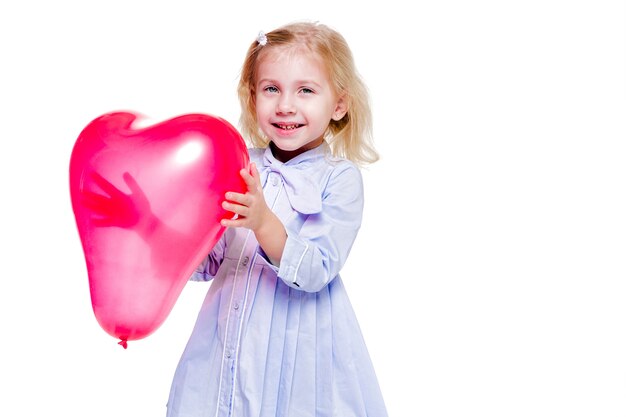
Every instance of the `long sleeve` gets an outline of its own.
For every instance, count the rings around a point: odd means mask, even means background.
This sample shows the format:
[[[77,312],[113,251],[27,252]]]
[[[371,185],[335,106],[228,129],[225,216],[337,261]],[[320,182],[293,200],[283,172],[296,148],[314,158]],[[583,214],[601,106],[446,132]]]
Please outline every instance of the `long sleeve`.
[[[191,281],[209,281],[214,278],[224,258],[226,247],[226,233],[224,233],[218,241],[212,250],[195,269],[190,278]]]
[[[288,236],[278,272],[278,275],[288,286],[309,292],[318,292],[337,276],[347,257],[356,237],[361,224],[363,207],[363,187],[361,175],[357,167],[350,163],[341,163],[334,168],[322,193],[322,209],[319,213],[308,215],[299,231],[287,226]]]

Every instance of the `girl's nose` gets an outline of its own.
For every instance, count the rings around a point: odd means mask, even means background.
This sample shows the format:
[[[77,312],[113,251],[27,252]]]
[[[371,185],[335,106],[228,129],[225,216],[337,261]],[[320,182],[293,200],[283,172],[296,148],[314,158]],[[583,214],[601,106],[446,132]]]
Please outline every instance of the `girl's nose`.
[[[291,99],[286,95],[282,95],[278,103],[277,102],[277,107],[276,112],[279,114],[291,114],[295,112],[295,107]]]

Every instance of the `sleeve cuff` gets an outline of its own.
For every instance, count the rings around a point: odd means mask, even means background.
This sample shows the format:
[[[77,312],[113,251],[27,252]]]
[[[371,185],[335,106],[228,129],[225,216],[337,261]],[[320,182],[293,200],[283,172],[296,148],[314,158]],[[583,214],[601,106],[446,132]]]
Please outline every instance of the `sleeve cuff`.
[[[302,274],[299,278],[299,270],[305,257],[307,254],[309,248],[306,243],[294,237],[288,232],[288,235],[278,271],[278,277],[280,278],[289,286],[296,289],[301,289],[307,284],[302,281]]]
[[[210,255],[203,259],[201,263],[199,264],[191,275],[189,280],[194,281],[209,281],[213,279],[213,277],[208,270],[211,264],[211,260]]]
[[[191,276],[190,279],[190,281],[210,281],[213,277],[210,276],[204,272],[202,272],[194,271]]]

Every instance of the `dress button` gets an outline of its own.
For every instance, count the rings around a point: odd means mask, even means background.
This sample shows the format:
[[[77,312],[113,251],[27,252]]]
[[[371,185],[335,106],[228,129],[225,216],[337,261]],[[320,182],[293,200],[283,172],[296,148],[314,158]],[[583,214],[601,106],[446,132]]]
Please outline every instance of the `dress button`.
[[[232,355],[230,351],[227,351],[226,354],[226,358],[230,359]]]
[[[233,310],[238,310],[239,308],[239,304],[237,303],[235,303],[233,307],[235,309]]]
[[[276,186],[278,184],[279,180],[277,176],[275,175],[273,175],[271,181],[272,181],[272,185]]]
[[[242,263],[243,266],[247,266],[247,265],[249,261],[249,257],[247,256],[243,258]]]

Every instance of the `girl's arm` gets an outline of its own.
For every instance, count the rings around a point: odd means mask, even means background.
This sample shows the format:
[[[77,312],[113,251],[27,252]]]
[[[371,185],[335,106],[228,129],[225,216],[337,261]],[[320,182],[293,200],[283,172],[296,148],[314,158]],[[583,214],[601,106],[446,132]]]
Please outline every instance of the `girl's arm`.
[[[245,227],[253,230],[261,247],[272,263],[279,266],[277,274],[288,286],[309,292],[316,292],[322,289],[336,277],[346,260],[361,225],[363,205],[363,189],[361,175],[357,168],[350,163],[345,162],[335,168],[324,190],[322,198],[322,209],[320,213],[308,215],[297,227],[287,230],[280,220],[266,205],[257,169],[252,163],[250,172],[242,170],[241,175],[249,186],[246,194],[226,193],[227,201],[222,204],[224,208],[237,214],[237,220],[222,220],[222,225],[229,227]]]
[[[226,238],[225,240],[226,233],[224,233],[215,245],[211,252],[205,257],[192,274],[190,278],[193,281],[210,281],[215,277],[222,262],[223,261],[226,248]]]
[[[309,292],[319,292],[338,275],[346,260],[358,233],[361,224],[363,207],[363,188],[361,175],[357,167],[347,162],[336,165],[324,188],[322,196],[322,209],[318,214],[302,215],[302,223],[291,222],[287,230],[288,237],[283,252],[283,258],[278,271],[278,276],[290,287]]]

